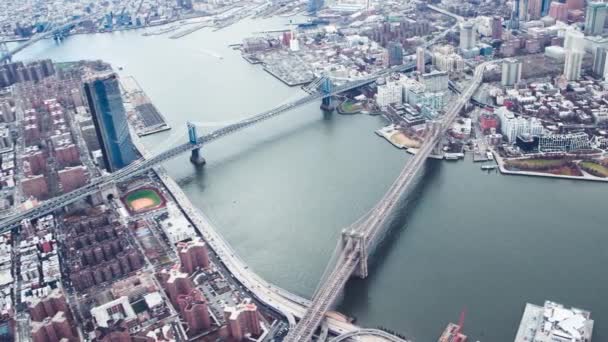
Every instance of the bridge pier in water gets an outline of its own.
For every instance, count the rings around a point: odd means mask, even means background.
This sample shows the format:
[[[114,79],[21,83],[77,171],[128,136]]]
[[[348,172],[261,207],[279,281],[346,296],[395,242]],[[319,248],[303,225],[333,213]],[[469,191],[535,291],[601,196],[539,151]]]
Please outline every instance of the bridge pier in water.
[[[335,108],[335,104],[334,106],[332,99],[332,96],[327,96],[322,99],[321,109],[325,111],[333,112]],[[330,79],[326,77],[321,85],[321,91],[324,95],[328,95],[331,94],[333,86]]]
[[[206,162],[201,153],[201,147],[198,147],[192,150],[190,160],[193,164],[198,165],[204,165]],[[199,145],[198,137],[195,125],[189,122],[187,123],[188,131],[188,135],[190,144],[195,145]]]

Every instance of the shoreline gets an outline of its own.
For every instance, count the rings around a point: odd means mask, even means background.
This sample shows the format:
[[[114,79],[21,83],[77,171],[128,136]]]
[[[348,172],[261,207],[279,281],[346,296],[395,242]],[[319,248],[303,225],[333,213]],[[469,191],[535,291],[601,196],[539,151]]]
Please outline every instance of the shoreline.
[[[197,232],[211,248],[218,258],[234,278],[244,287],[248,289],[249,293],[268,308],[285,317],[291,327],[296,325],[296,317],[301,318],[310,307],[311,301],[267,281],[255,272],[248,265],[237,253],[214,226],[206,215],[199,209],[194,206],[181,187],[167,172],[164,166],[160,165],[150,169],[160,180],[164,188],[171,196],[170,200],[177,206],[185,217],[190,221]],[[336,311],[327,311],[326,318],[329,330],[334,334],[339,335],[361,329],[360,327],[342,318],[346,316]],[[132,137],[135,147],[143,157],[150,156],[149,152],[138,137]],[[340,315],[332,315],[334,312]]]
[[[490,149],[498,166],[500,173],[506,175],[524,176],[535,177],[543,177],[574,180],[585,181],[608,182],[608,178],[603,178],[597,177],[590,175],[583,171],[584,175],[582,176],[577,176],[559,175],[547,173],[530,171],[514,171],[506,169],[504,165],[505,163],[504,159],[495,151],[492,149]]]

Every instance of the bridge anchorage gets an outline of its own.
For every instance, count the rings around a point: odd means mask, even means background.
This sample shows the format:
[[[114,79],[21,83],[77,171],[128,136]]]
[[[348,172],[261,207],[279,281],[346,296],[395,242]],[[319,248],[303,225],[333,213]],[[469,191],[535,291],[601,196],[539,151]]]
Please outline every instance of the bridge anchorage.
[[[321,84],[321,91],[323,95],[324,96],[322,100],[321,109],[331,112],[335,109],[335,105],[333,104],[332,97],[331,93],[332,95],[333,86],[331,81],[328,77],[324,77]]]
[[[357,267],[354,272],[354,275],[364,280],[368,275],[368,260],[367,239],[363,233],[345,229],[342,232],[341,238],[342,242],[342,249],[349,248],[349,247],[359,255],[359,261]]]
[[[189,122],[187,123],[188,131],[189,143],[192,145],[202,145],[199,140],[197,133],[196,127],[193,123]],[[192,148],[190,160],[193,164],[202,166],[206,163],[205,159],[201,156],[201,146],[198,147],[193,149]]]

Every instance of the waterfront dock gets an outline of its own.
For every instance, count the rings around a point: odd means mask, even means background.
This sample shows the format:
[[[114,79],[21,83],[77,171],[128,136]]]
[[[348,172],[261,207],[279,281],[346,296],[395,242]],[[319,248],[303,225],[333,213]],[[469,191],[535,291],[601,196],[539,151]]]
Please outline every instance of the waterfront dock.
[[[125,99],[125,106],[127,110],[127,117],[137,136],[145,136],[171,129],[164,117],[153,104],[137,82],[132,76],[121,77],[120,80]]]
[[[532,176],[539,177],[544,177],[565,179],[576,180],[595,181],[600,182],[608,182],[608,178],[602,178],[591,175],[587,173],[584,173],[583,176],[574,176],[554,174],[548,173],[529,171],[520,171],[508,170],[505,166],[505,161],[496,151],[492,151],[495,159],[497,163],[499,171],[503,174],[510,175]]]
[[[214,26],[208,22],[204,22],[193,27],[177,32],[169,37],[171,39],[178,39],[195,32],[206,27],[209,27]]]

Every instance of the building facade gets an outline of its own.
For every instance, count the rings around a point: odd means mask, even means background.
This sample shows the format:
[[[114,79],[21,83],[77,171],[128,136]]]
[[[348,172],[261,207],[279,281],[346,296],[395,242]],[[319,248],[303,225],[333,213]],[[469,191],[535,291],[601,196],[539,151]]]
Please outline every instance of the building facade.
[[[574,81],[579,79],[581,75],[583,59],[584,57],[584,51],[578,50],[566,50],[565,56],[564,75],[568,81]]]
[[[600,2],[590,2],[587,7],[585,18],[585,34],[592,35],[600,35],[603,31],[604,25],[608,9],[606,6],[606,3]]]
[[[113,172],[128,165],[137,158],[134,145],[131,140],[127,119],[117,76],[113,74],[106,77],[96,79],[85,83],[84,88],[98,136],[101,144],[105,164],[108,171]]]
[[[397,42],[390,42],[387,49],[388,49],[389,59],[389,66],[403,65],[403,47],[401,43]]]
[[[459,45],[461,50],[468,50],[472,49],[475,45],[475,30],[473,22],[463,22],[460,27],[460,45]]]
[[[550,134],[541,136],[539,142],[539,148],[540,152],[570,152],[590,148],[590,140],[588,135],[582,131],[577,133],[563,134]]]
[[[501,84],[504,86],[513,86],[520,82],[521,78],[522,68],[522,62],[514,58],[510,58],[503,61],[502,66]]]

